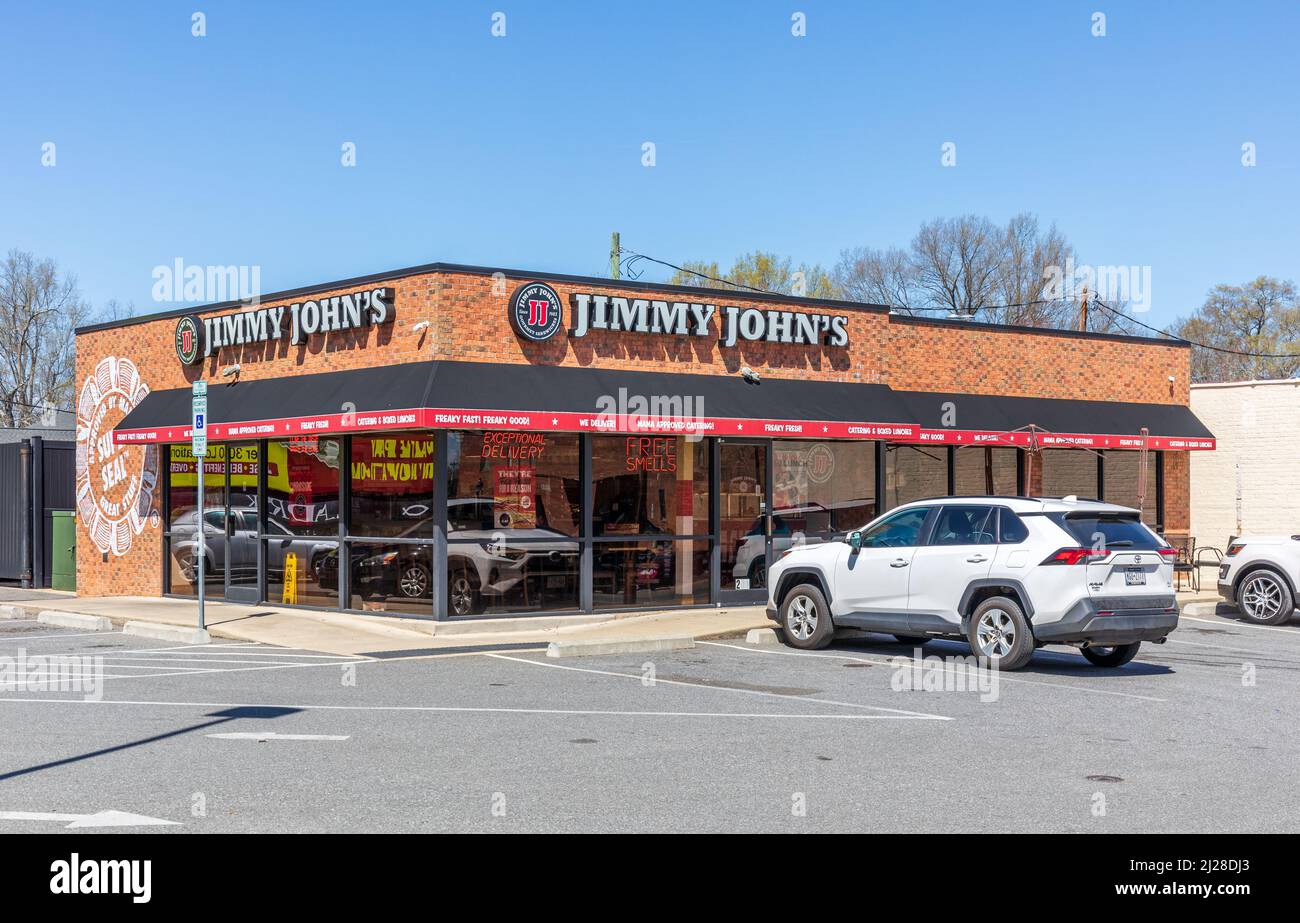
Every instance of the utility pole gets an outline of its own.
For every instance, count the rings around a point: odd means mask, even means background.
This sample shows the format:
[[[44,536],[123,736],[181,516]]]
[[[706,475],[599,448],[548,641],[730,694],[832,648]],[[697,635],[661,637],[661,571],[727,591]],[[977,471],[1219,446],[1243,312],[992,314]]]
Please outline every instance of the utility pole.
[[[1080,307],[1079,332],[1087,332],[1088,306],[1088,290],[1086,284],[1083,289]]]
[[[610,263],[610,278],[617,280],[621,278],[620,267],[620,259],[621,249],[619,232],[615,231],[611,236]]]

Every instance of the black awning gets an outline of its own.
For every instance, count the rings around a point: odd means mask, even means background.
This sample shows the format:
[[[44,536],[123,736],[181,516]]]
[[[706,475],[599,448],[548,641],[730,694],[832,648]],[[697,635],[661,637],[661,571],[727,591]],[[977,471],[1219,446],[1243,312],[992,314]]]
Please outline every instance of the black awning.
[[[1213,437],[1185,406],[1023,398],[931,392],[899,392],[881,384],[767,378],[755,385],[735,375],[682,374],[521,364],[430,361],[246,382],[210,383],[208,395],[208,427],[210,439],[238,439],[403,428],[511,429],[540,431],[698,433],[714,435],[855,438],[948,443],[992,442],[994,436],[1032,427],[1055,434],[1137,437],[1144,426],[1151,436],[1205,441],[1210,444],[1156,445],[1163,448],[1213,448]],[[116,428],[118,442],[178,442],[189,438],[191,390],[177,389],[150,393]],[[1113,440],[1077,440],[1082,445],[1133,447]],[[1018,435],[1006,444],[1026,444]]]
[[[738,374],[722,375],[661,373],[613,369],[439,361],[432,398],[438,408],[461,406],[507,411],[517,410],[592,413],[604,409],[604,402],[639,397],[673,407],[678,400],[689,412],[701,417],[742,420],[761,419],[912,424],[906,409],[888,386],[880,384],[827,382],[763,377],[758,385],[749,383]]]
[[[907,409],[908,416],[924,430],[1009,433],[1033,428],[1050,433],[1078,435],[1082,434],[1138,437],[1144,427],[1150,436],[1197,441],[1214,440],[1213,435],[1188,407],[1183,405],[1108,401],[1014,397],[943,392],[895,391],[896,395]],[[1179,446],[1187,448],[1210,448],[1214,446]]]
[[[208,392],[208,425],[211,438],[255,437],[272,434],[276,423],[284,427],[290,420],[323,420],[350,416],[366,418],[388,412],[417,411],[426,406],[436,363],[424,362],[242,382],[210,381]],[[188,440],[191,417],[191,388],[151,392],[115,428],[119,441],[162,442]],[[236,425],[247,427],[248,432],[229,432],[229,428]],[[283,430],[295,434],[309,430],[291,426]],[[322,426],[322,431],[360,427]]]

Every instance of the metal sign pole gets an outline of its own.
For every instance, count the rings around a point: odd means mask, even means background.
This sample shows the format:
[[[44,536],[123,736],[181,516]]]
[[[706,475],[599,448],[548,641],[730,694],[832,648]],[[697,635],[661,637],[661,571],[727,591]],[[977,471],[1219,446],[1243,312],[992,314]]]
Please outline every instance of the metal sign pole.
[[[197,571],[198,627],[202,631],[205,627],[205,582],[206,533],[204,515],[204,457],[196,454],[197,474],[197,495],[196,512],[197,520],[196,543]]]
[[[198,619],[198,629],[205,630],[205,590],[206,526],[204,516],[204,463],[207,453],[206,421],[207,417],[207,382],[201,379],[194,382],[192,388],[192,424],[191,429],[192,453],[196,460],[197,476],[196,503],[196,544]]]

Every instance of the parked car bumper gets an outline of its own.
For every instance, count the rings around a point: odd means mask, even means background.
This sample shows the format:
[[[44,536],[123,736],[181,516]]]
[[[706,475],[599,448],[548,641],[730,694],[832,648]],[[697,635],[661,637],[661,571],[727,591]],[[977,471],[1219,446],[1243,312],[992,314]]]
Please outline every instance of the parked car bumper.
[[[1221,598],[1230,603],[1236,604],[1235,595],[1232,582],[1224,582],[1220,581],[1217,585],[1218,592]]]
[[[1095,645],[1112,645],[1163,639],[1177,627],[1178,613],[1176,604],[1171,596],[1169,608],[1103,610],[1111,614],[1104,614],[1092,600],[1079,601],[1060,621],[1034,625],[1034,634],[1037,641],[1043,643],[1087,643]]]
[[[765,607],[765,613],[768,620],[779,623],[778,609],[775,606],[769,605]]]

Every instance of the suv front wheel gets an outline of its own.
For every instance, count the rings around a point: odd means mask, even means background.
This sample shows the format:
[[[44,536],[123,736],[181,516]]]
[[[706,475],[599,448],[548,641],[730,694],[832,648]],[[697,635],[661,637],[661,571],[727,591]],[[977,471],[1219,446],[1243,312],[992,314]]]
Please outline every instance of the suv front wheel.
[[[793,588],[783,600],[780,612],[782,629],[786,642],[794,647],[802,649],[817,649],[827,646],[833,638],[834,630],[828,605],[820,588],[811,584],[802,584]]]
[[[970,616],[967,628],[967,639],[973,651],[977,656],[1002,670],[1015,670],[1025,665],[1032,657],[1035,647],[1032,631],[1020,607],[1014,600],[1004,597],[993,597],[982,602]]]
[[[1294,599],[1288,584],[1278,573],[1268,568],[1264,568],[1250,572],[1241,583],[1237,594],[1240,610],[1247,620],[1255,624],[1266,625],[1279,625],[1289,620],[1294,610]]]

